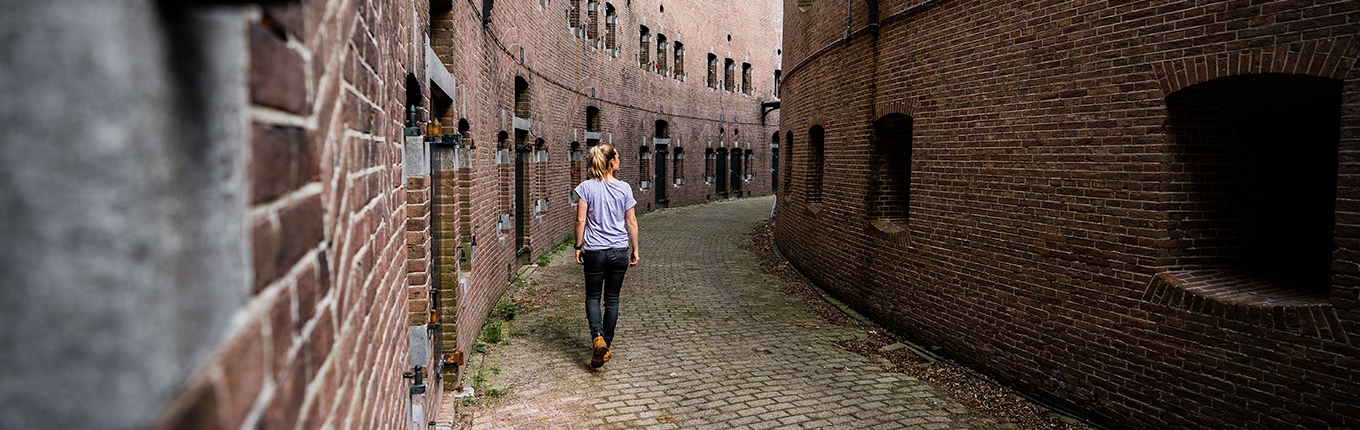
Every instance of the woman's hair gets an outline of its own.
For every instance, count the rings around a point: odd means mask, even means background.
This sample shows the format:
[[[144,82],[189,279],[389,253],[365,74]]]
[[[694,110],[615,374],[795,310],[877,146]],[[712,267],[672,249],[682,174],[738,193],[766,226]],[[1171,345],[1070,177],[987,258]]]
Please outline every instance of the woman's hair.
[[[607,176],[610,170],[609,166],[609,162],[617,157],[617,153],[614,147],[609,144],[599,144],[592,147],[589,152],[587,174],[589,179],[601,180]]]

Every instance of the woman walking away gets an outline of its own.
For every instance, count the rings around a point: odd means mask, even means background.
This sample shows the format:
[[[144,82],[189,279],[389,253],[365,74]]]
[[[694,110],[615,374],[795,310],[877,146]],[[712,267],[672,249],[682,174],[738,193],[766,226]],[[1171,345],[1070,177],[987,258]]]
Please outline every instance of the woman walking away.
[[[575,253],[578,264],[583,264],[586,293],[586,312],[591,331],[593,354],[591,361],[592,368],[599,368],[610,359],[612,342],[618,315],[619,296],[626,269],[639,263],[637,222],[634,207],[636,203],[630,185],[614,177],[621,163],[613,145],[599,144],[590,149],[588,161],[588,179],[574,188],[579,197],[575,229]],[[600,304],[603,295],[604,312],[602,318]]]

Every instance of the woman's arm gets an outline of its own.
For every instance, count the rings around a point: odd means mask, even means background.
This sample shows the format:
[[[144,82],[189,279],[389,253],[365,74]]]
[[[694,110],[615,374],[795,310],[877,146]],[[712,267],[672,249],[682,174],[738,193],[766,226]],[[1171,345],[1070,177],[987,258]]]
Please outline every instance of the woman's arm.
[[[584,264],[583,254],[584,236],[584,232],[588,211],[587,201],[583,200],[578,200],[577,205],[577,213],[575,227],[574,244],[576,261],[580,264]]]
[[[638,247],[639,243],[639,239],[638,226],[634,208],[629,208],[626,213],[626,227],[629,235],[630,247],[632,249],[629,266],[635,266],[639,263],[640,259]]]

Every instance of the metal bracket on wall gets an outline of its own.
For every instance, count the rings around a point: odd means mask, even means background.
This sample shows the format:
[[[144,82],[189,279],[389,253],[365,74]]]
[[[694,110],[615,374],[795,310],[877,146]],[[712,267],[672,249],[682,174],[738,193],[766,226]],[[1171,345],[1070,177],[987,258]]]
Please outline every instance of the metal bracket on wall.
[[[770,102],[762,102],[761,105],[762,112],[761,115],[761,123],[763,126],[766,122],[766,118],[769,113],[775,110],[780,108],[780,101],[772,101]]]

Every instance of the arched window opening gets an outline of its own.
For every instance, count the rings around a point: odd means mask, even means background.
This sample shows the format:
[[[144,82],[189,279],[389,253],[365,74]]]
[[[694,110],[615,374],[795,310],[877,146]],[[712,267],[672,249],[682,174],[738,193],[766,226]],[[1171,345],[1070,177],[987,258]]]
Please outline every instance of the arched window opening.
[[[684,46],[681,42],[677,41],[674,44],[674,64],[673,66],[674,72],[673,76],[677,79],[683,81],[685,80],[684,71]]]
[[[461,136],[462,144],[470,149],[476,149],[475,141],[470,132],[470,124],[466,118],[460,118],[457,122],[458,132]]]
[[[704,180],[705,184],[710,184],[714,182],[715,178],[714,174],[715,166],[716,154],[713,148],[710,147],[705,150],[705,167]]]
[[[567,18],[569,27],[575,36],[580,37],[581,35],[579,29],[581,21],[581,7],[580,5],[583,0],[569,0],[569,9]]]
[[[570,167],[570,181],[567,187],[571,190],[569,193],[569,202],[574,204],[580,199],[574,190],[577,184],[581,183],[584,179],[584,151],[579,142],[574,141],[569,144],[569,152],[568,156]]]
[[[910,180],[912,149],[913,117],[898,113],[893,113],[883,117],[873,123],[870,138],[868,212],[871,219],[889,222],[905,222],[909,215]]]
[[[517,76],[515,79],[515,85],[514,100],[515,104],[514,111],[514,116],[520,118],[530,118],[530,95],[528,90],[529,86],[525,79]]]
[[[599,144],[601,139],[601,122],[599,109],[593,106],[588,106],[586,109],[585,137],[587,147],[592,147]]]
[[[675,186],[683,186],[685,183],[684,167],[685,153],[683,148],[677,147],[673,153],[673,160],[674,158],[672,178]]]
[[[770,170],[771,178],[770,182],[771,188],[771,192],[777,194],[780,188],[779,180],[780,176],[779,168],[780,166],[780,135],[777,131],[771,135],[771,153]]]
[[[718,60],[715,54],[710,53],[708,56],[707,86],[711,88],[718,88],[718,77],[717,73],[718,67]]]
[[[586,26],[586,36],[588,40],[590,40],[592,46],[599,47],[598,41],[600,40],[599,28],[600,4],[596,1],[588,1],[587,12],[588,20]]]
[[[744,175],[744,180],[747,181],[753,180],[756,176],[753,168],[754,152],[747,148],[744,152],[744,165],[743,169]]]
[[[805,196],[808,203],[820,203],[822,199],[822,193],[824,170],[824,143],[825,133],[822,126],[818,125],[810,128],[808,133],[807,170],[805,177],[807,187]]]
[[[651,45],[651,37],[649,29],[645,26],[639,26],[639,66],[646,70],[650,70],[651,64],[649,54],[652,48]]]
[[[656,36],[656,71],[665,76],[669,71],[667,56],[668,46],[667,39],[665,35],[658,33]]]
[[[735,64],[733,60],[729,58],[724,60],[724,89],[730,92],[735,90]]]
[[[753,71],[751,65],[748,63],[742,63],[742,76],[741,80],[742,84],[741,91],[747,95],[753,94],[754,88],[753,90],[752,83]]]
[[[405,79],[406,93],[405,127],[416,127],[419,120],[419,111],[423,106],[424,98],[422,92],[421,84],[414,74],[408,74]]]
[[[639,188],[644,190],[651,188],[652,179],[651,170],[652,158],[652,153],[649,146],[644,145],[639,148],[638,164],[639,178]]]
[[[613,56],[617,55],[617,18],[615,10],[611,3],[605,3],[605,47],[609,55]]]
[[[1219,78],[1184,88],[1166,97],[1174,163],[1170,173],[1184,194],[1175,200],[1183,202],[1170,226],[1172,242],[1167,265],[1209,268],[1266,280],[1287,290],[1323,297],[1330,291],[1334,245],[1333,234],[1338,181],[1338,157],[1341,123],[1342,81],[1292,74],[1254,74]]]

